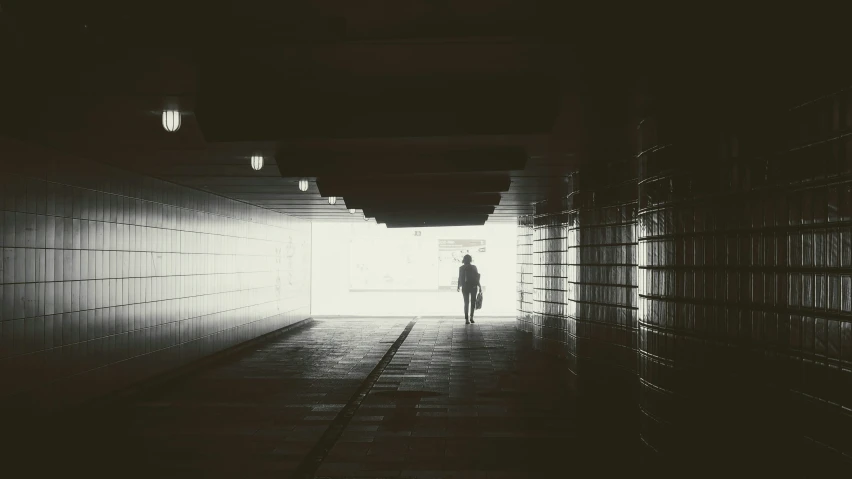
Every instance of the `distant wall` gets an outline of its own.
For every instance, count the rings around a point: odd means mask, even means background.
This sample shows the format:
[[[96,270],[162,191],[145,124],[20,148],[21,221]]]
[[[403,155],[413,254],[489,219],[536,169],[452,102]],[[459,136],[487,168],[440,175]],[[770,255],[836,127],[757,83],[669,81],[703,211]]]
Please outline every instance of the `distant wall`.
[[[324,222],[313,222],[313,233],[313,315],[376,315],[380,316],[419,315],[457,316],[463,319],[463,305],[461,293],[454,291],[350,291],[350,241],[354,238],[401,239],[414,237],[415,229],[390,229],[370,223],[359,224]],[[471,227],[423,228],[419,230],[423,241],[436,245],[434,252],[431,248],[423,253],[437,255],[437,243],[439,239],[486,239],[487,259],[471,253],[481,273],[484,290],[484,306],[479,314],[511,316],[515,314],[515,263],[516,247],[515,226],[499,224]],[[390,269],[405,268],[405,251],[393,250],[385,253],[399,264]],[[437,284],[437,279],[426,278],[428,284]],[[457,274],[459,263],[453,267]]]

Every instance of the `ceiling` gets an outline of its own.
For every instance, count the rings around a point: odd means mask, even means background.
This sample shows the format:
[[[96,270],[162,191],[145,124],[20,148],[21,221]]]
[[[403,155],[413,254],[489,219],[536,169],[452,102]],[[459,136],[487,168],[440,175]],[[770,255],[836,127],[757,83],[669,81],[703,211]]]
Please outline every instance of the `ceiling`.
[[[366,8],[347,1],[227,2],[218,10],[161,2],[142,2],[137,9],[112,7],[106,2],[82,1],[45,15],[44,1],[2,2],[0,7],[8,55],[22,74],[3,90],[21,93],[7,98],[16,108],[11,134],[166,180],[311,220],[375,221],[391,227],[452,225],[507,221],[531,212],[531,203],[564,186],[564,177],[575,168],[570,140],[555,131],[574,121],[564,98],[565,73],[570,71],[570,49],[541,34],[547,21],[536,2],[501,0],[373,2]],[[165,108],[182,111],[182,127],[173,134],[162,129],[160,115]],[[265,167],[254,172],[249,157],[262,154]],[[298,191],[298,179],[310,179],[307,192]],[[340,198],[334,206],[328,203],[330,195]]]
[[[231,1],[208,3],[151,0],[143,2],[0,0],[0,49],[8,75],[0,75],[4,133],[305,219],[336,221],[377,221],[391,227],[464,225],[514,221],[517,215],[531,213],[531,203],[565,192],[566,178],[594,149],[624,152],[623,145],[612,147],[613,130],[627,125],[623,85],[636,65],[668,65],[651,54],[650,28],[627,29],[631,16],[607,17],[606,28],[595,27],[571,2],[535,0],[374,0],[365,4],[349,0]],[[182,111],[182,127],[172,134],[162,129],[160,115],[165,108]],[[263,155],[266,165],[257,172],[250,168],[250,156]],[[299,178],[309,178],[309,189],[303,193],[296,188]],[[330,195],[341,199],[330,206]]]

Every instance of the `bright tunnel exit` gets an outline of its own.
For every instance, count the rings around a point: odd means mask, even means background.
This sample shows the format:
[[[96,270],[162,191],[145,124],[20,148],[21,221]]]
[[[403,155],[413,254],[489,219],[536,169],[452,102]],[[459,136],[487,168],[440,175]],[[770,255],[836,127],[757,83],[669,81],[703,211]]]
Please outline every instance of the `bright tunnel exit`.
[[[515,280],[516,226],[512,224],[433,228],[389,228],[371,223],[316,222],[312,222],[312,314],[316,316],[457,316],[464,320],[462,293],[456,291],[459,268],[464,254],[470,254],[481,275],[484,298],[482,310],[476,313],[485,316],[515,316]]]

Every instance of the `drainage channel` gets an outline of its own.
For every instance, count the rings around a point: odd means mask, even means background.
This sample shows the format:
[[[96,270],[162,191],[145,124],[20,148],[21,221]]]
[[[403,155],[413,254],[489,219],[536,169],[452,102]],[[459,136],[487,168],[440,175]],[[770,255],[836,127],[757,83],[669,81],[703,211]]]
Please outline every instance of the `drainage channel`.
[[[314,447],[303,459],[299,466],[290,477],[294,479],[313,479],[317,470],[342,434],[366,397],[390,362],[413,328],[418,318],[416,316],[405,328],[375,367],[368,375],[337,415],[323,435]]]

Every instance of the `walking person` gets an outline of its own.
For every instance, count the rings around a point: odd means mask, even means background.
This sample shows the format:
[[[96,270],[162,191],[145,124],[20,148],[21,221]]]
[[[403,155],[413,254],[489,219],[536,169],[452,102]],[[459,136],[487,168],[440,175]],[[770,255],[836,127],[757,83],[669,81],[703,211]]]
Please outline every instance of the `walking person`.
[[[474,313],[476,305],[476,296],[479,288],[481,290],[480,279],[480,275],[477,270],[476,266],[472,265],[472,257],[467,253],[463,258],[463,264],[459,269],[458,286],[457,291],[461,290],[464,298],[464,311],[466,324],[475,323],[474,318]]]

